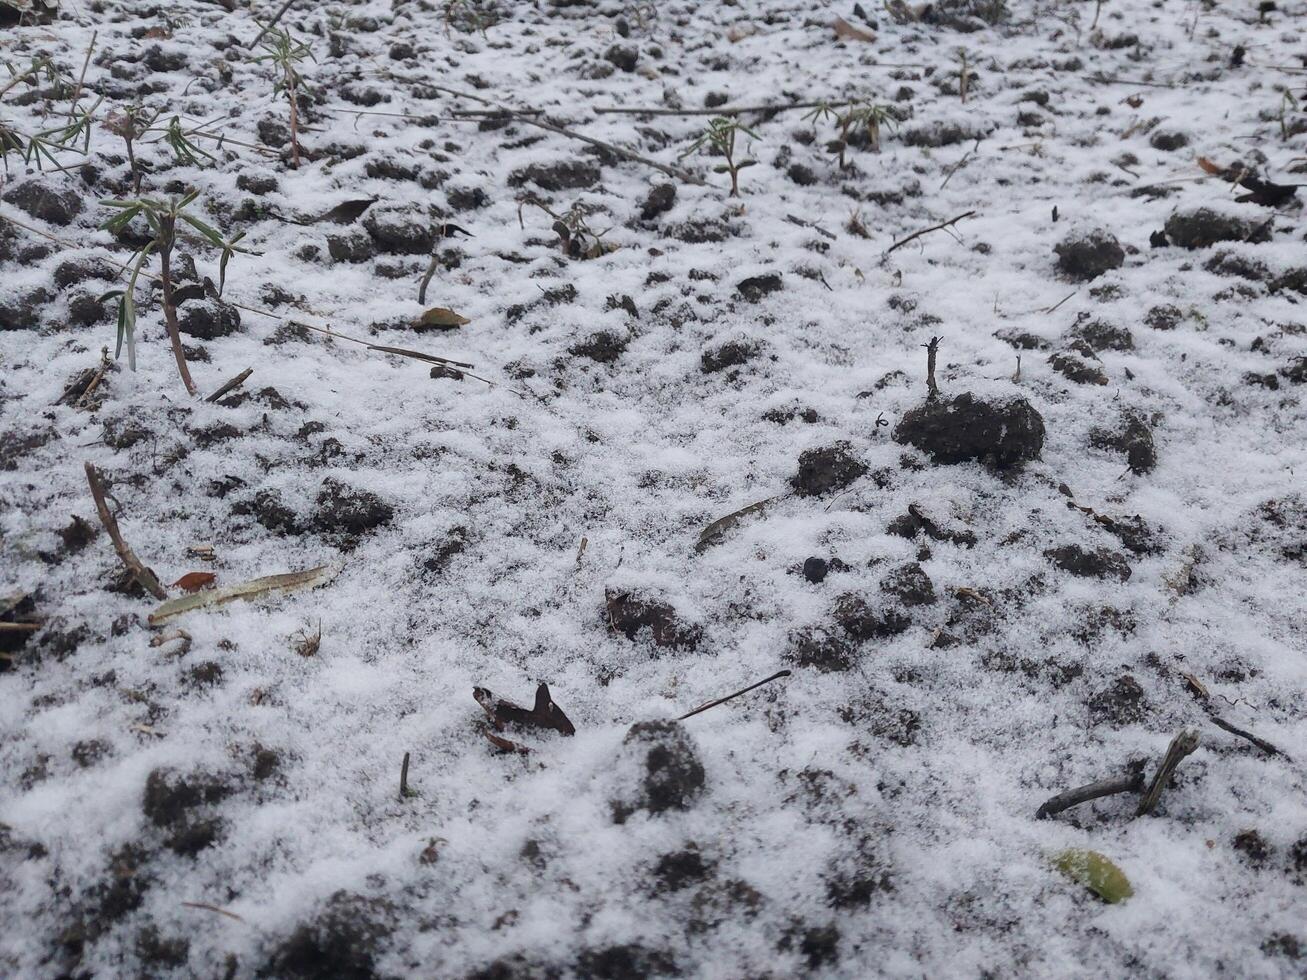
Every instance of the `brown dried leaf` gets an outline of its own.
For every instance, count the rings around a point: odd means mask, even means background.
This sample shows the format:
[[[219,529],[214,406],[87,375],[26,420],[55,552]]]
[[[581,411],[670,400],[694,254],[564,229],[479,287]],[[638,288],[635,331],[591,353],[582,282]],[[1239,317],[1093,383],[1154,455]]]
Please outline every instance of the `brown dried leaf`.
[[[418,329],[427,328],[447,330],[458,328],[471,322],[468,318],[464,317],[451,309],[442,307],[434,307],[425,311],[414,326]]]
[[[188,593],[195,593],[204,588],[211,587],[215,581],[216,577],[215,573],[209,572],[196,571],[186,574],[173,583],[173,587],[178,587]]]
[[[575,728],[560,707],[552,701],[547,684],[541,683],[537,690],[534,708],[528,710],[508,700],[497,697],[488,688],[474,687],[474,697],[484,710],[495,729],[502,731],[507,724],[555,730],[567,736],[575,735]]]
[[[482,731],[486,738],[501,751],[525,755],[530,753],[530,749],[523,745],[498,735],[487,726],[483,726]]]
[[[854,40],[871,43],[876,41],[875,35],[852,25],[842,18],[837,16],[833,23],[836,39],[841,40]]]

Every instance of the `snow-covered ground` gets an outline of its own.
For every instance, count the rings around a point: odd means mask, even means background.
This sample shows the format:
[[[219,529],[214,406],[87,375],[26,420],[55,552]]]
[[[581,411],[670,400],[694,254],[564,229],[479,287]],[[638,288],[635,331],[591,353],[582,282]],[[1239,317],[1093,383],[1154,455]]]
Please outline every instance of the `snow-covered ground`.
[[[47,55],[62,75],[0,94],[0,125],[25,136],[64,124],[93,37],[78,104],[99,104],[86,157],[66,149],[40,174],[9,152],[0,210],[0,597],[0,869],[0,973],[14,977],[1286,977],[1307,975],[1307,408],[1307,256],[1299,195],[1270,207],[1227,179],[1304,181],[1304,4],[1162,0],[944,2],[929,9],[771,0],[645,4],[549,0],[491,5],[426,1],[296,4],[279,23],[307,43],[301,168],[289,167],[287,99],[249,45],[279,4],[68,2],[53,22],[0,27],[1,83]],[[219,275],[217,250],[185,239],[183,337],[201,398],[185,395],[151,282],[138,283],[137,372],[120,360],[81,404],[60,394],[114,345],[114,268],[133,248],[104,231],[101,199],[133,195],[124,141],[103,124],[136,103],[178,121],[214,159],[180,164],[154,131],[134,146],[146,196],[201,191],[192,212],[242,240],[219,301],[194,284]],[[85,461],[102,470],[124,539],[164,583],[211,571],[218,587],[325,564],[337,574],[319,587],[192,611],[150,628],[157,601],[127,580],[87,488]],[[887,108],[878,150],[860,133],[837,161],[834,122],[799,109],[742,115],[740,197],[704,151],[680,159],[711,116],[597,113],[610,106],[680,109],[863,99]],[[1173,736],[1200,732],[1150,817],[1132,792],[1035,819],[1055,793],[1134,771],[1149,781]],[[530,708],[543,681],[576,734],[511,723],[501,732],[529,754],[496,749],[474,687]],[[1110,905],[1052,866],[1066,848],[1099,851],[1128,877],[1134,896]],[[1006,413],[962,463],[936,448],[967,394]],[[302,324],[474,365],[465,377],[311,330]],[[534,118],[634,151],[702,184],[528,123]],[[545,208],[602,234],[568,256]],[[669,720],[786,668],[791,674],[677,724]],[[433,306],[469,319],[454,331],[411,328]],[[472,96],[544,115],[488,119]],[[697,545],[709,523],[765,499],[769,502]],[[925,343],[938,336],[937,395],[928,399]],[[248,366],[250,378],[216,404],[202,398]],[[1019,442],[1001,468],[982,448],[999,437]]]

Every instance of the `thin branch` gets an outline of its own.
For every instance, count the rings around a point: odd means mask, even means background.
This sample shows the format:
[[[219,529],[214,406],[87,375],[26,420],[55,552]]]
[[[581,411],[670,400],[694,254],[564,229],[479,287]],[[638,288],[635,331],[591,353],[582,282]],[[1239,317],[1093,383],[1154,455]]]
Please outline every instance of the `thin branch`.
[[[957,222],[966,218],[973,216],[978,212],[972,210],[961,214],[947,221],[918,231],[895,243],[883,254],[887,256],[899,248],[929,233],[949,228]]]
[[[1193,675],[1186,675],[1187,688],[1204,709],[1214,725],[1229,733],[1246,740],[1271,755],[1278,755],[1292,761],[1288,754],[1271,743],[1246,730],[1239,728],[1218,715],[1207,688]]]
[[[295,0],[286,0],[283,4],[266,24],[262,25],[260,32],[248,46],[248,48],[253,49],[268,31],[273,28],[295,2]]]
[[[75,409],[89,404],[89,400],[101,383],[111,365],[107,346],[102,348],[101,362],[96,372],[74,405]]]
[[[1163,88],[1171,89],[1177,87],[1172,83],[1160,83],[1134,80],[1098,74],[1087,74],[1082,77],[1101,84],[1120,84],[1132,86]]]
[[[143,565],[123,538],[116,520],[107,504],[102,480],[96,467],[88,461],[84,464],[90,488],[100,520],[110,537],[120,560],[132,577],[148,592],[156,598],[162,600],[167,599],[167,594],[154,573]]]
[[[1292,759],[1289,755],[1271,743],[1245,730],[1238,728],[1221,717],[1214,714],[1210,714],[1211,721],[1218,727],[1232,734],[1245,739],[1269,754],[1282,756],[1287,759]]]
[[[949,170],[940,186],[940,190],[943,190],[956,172],[978,151],[980,140],[977,138],[976,146],[963,155]]]
[[[777,679],[791,675],[791,671],[787,669],[778,672],[766,678],[747,687],[721,698],[707,702],[677,719],[678,721],[682,721],[716,706],[724,703]]]

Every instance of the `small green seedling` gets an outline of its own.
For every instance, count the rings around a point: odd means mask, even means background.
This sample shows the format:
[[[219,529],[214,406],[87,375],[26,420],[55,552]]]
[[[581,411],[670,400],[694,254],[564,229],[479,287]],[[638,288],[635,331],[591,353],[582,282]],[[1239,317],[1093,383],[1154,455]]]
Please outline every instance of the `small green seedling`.
[[[165,131],[164,140],[171,148],[178,163],[199,167],[218,162],[216,157],[192,143],[188,138],[186,131],[182,128],[179,117],[174,116]]]
[[[85,155],[90,139],[93,114],[99,103],[90,110],[78,111],[66,125],[43,131],[27,137],[16,130],[0,125],[0,158],[3,158],[7,170],[9,152],[20,154],[26,166],[34,165],[42,172],[46,163],[57,169],[61,166],[54,154],[63,151]],[[84,144],[80,148],[78,142]]]
[[[846,153],[851,135],[861,129],[866,133],[868,142],[874,151],[879,151],[882,125],[894,126],[896,120],[887,107],[876,104],[868,100],[858,100],[848,104],[836,116],[835,123],[840,132],[837,140],[832,143],[832,151],[837,153],[840,170],[847,169]]]
[[[25,69],[10,62],[4,62],[4,67],[10,73],[10,78],[0,86],[0,98],[21,83],[32,85],[39,84],[39,79],[44,77],[50,85],[59,88],[63,82],[63,78],[50,57],[34,57]]]
[[[180,221],[198,233],[202,240],[220,250],[219,275],[219,295],[225,283],[226,266],[234,253],[249,251],[237,247],[243,232],[227,240],[209,224],[185,211],[199,196],[199,190],[191,190],[182,197],[166,200],[141,197],[130,200],[105,200],[100,203],[119,212],[100,226],[114,235],[119,234],[138,216],[144,218],[152,233],[151,239],[136,252],[126,268],[131,269],[127,289],[106,294],[102,299],[119,298],[117,323],[118,331],[115,357],[120,355],[125,341],[131,370],[136,370],[135,345],[136,311],[134,297],[137,282],[151,253],[157,252],[160,259],[159,279],[162,289],[162,302],[167,329],[180,376],[189,394],[193,395],[198,391],[191,378],[181,343],[171,275],[171,263]]]
[[[271,62],[276,70],[273,91],[274,96],[285,94],[288,99],[292,154],[292,166],[297,170],[300,164],[298,91],[307,87],[297,66],[305,60],[314,60],[310,45],[296,40],[286,30],[279,28],[266,29],[259,44],[269,53],[254,59],[259,62]]]
[[[730,196],[739,197],[738,175],[742,169],[755,165],[757,161],[752,159],[735,160],[737,134],[742,133],[754,139],[759,139],[758,135],[733,118],[715,117],[709,122],[707,127],[679,157],[683,159],[707,146],[714,155],[725,157],[725,163],[713,166],[713,171],[717,173],[729,173],[731,178]]]
[[[30,136],[9,125],[0,122],[0,157],[7,171],[9,153],[19,155],[27,166],[35,165],[41,171],[47,163],[56,168],[60,165],[54,154],[65,151],[83,154],[88,152],[94,115],[103,100],[99,100],[89,110],[77,105],[70,106],[68,120],[65,124],[41,131]],[[36,86],[43,77],[56,92],[67,92],[71,88],[69,81],[60,74],[49,59],[34,59],[27,68],[21,69],[9,63],[4,64],[12,77],[0,87],[0,97],[22,82]]]

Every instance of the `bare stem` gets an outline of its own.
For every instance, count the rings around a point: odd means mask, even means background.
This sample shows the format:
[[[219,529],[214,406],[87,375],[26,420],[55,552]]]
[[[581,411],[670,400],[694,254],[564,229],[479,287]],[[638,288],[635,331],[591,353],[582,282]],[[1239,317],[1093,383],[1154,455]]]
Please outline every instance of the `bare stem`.
[[[172,236],[172,219],[167,219],[167,241],[160,243],[162,302],[168,332],[172,348],[181,378],[188,393],[193,396],[197,393],[197,388],[191,377],[182,346],[170,274],[170,258],[173,245]]]
[[[298,110],[295,85],[292,81],[288,86],[290,109],[290,123],[292,154],[292,164],[294,169],[300,169],[300,149],[298,137]]]
[[[133,181],[133,191],[135,195],[140,195],[140,187],[141,177],[134,154],[133,141],[130,137],[125,137],[126,148]]]
[[[973,216],[977,213],[973,210],[963,213],[949,220],[916,232],[895,243],[885,252],[886,257],[899,248],[916,239],[932,232],[948,228],[963,219]]]

